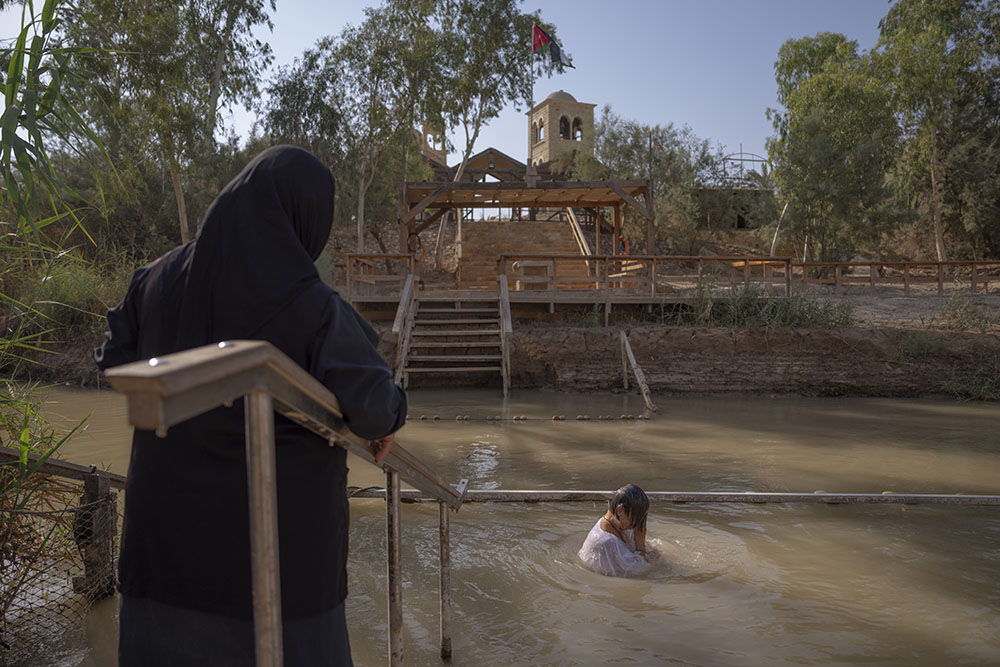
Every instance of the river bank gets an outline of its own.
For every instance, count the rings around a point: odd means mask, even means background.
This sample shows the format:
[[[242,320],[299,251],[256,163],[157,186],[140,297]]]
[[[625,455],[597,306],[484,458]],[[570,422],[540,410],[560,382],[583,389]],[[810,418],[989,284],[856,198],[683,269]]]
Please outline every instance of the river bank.
[[[977,332],[934,329],[934,312],[927,301],[908,299],[901,304],[855,305],[855,322],[863,326],[837,327],[744,329],[694,327],[635,322],[625,326],[570,326],[563,323],[515,324],[510,351],[513,388],[564,391],[623,391],[619,330],[624,330],[653,393],[700,396],[723,395],[853,396],[915,397],[947,394],[976,398],[984,387],[996,389],[1000,378],[1000,334],[993,331]],[[91,359],[92,347],[101,339],[100,323],[96,322],[45,354],[35,354],[33,363],[21,362],[16,377],[43,383],[96,387],[103,382]],[[499,377],[443,377],[415,379],[411,386],[486,386],[499,383]],[[386,323],[375,323],[381,337],[380,350],[390,363],[395,356],[396,338]]]

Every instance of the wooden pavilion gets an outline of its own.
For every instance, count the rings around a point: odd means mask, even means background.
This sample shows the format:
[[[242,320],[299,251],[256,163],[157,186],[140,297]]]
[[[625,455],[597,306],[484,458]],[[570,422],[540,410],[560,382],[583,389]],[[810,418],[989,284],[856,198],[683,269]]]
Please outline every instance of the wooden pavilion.
[[[649,182],[644,180],[618,181],[545,181],[530,177],[525,180],[470,181],[448,182],[408,182],[404,184],[399,220],[400,247],[413,249],[411,239],[437,221],[449,211],[459,209],[509,208],[513,210],[536,209],[588,208],[594,210],[595,219],[612,233],[617,240],[621,233],[624,206],[630,206],[646,223],[646,248],[653,248],[655,224]],[[601,213],[601,208],[612,208],[612,221],[608,222]],[[506,171],[502,176],[510,178],[512,172]],[[598,233],[596,251],[600,253]]]

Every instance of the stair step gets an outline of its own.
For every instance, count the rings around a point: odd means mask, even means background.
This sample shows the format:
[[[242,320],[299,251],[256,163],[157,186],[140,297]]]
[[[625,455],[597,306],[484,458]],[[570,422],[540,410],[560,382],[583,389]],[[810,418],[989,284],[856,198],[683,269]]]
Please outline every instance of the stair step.
[[[483,366],[461,367],[440,367],[412,368],[408,366],[403,371],[407,373],[440,372],[500,372],[500,366]]]
[[[419,313],[457,313],[461,314],[482,313],[497,313],[497,308],[457,308],[423,308],[419,309]]]
[[[500,335],[500,329],[482,329],[480,330],[425,330],[421,331],[415,330],[411,331],[411,336],[455,336],[472,335],[476,336],[491,335]]]
[[[490,324],[495,325],[499,324],[499,318],[494,318],[490,319],[418,319],[414,321],[414,325],[435,325],[472,324]]]
[[[407,358],[407,362],[416,361],[502,361],[502,355],[412,355]]]
[[[467,299],[457,299],[452,296],[423,296],[417,297],[417,303],[455,303],[456,301],[462,303],[496,303],[500,300],[498,297],[490,295],[490,293],[484,291],[482,298],[478,297]],[[492,282],[496,282],[495,276]]]
[[[412,342],[408,345],[410,349],[417,348],[479,348],[492,347],[501,348],[501,343],[497,341],[447,342],[437,342],[430,341],[426,342]]]

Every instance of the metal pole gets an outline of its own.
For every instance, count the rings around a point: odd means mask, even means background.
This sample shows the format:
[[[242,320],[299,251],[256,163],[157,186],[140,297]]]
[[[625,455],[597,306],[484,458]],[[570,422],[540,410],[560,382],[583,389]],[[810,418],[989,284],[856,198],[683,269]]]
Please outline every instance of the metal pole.
[[[451,604],[450,585],[450,547],[448,507],[441,501],[439,507],[440,561],[440,654],[442,659],[449,660],[452,655],[452,647],[450,629],[450,608]]]
[[[402,593],[400,563],[400,483],[398,471],[386,470],[386,477],[387,580],[388,584],[389,648],[389,663],[391,667],[400,667],[403,663],[402,630]]]
[[[261,391],[254,391],[247,395],[245,404],[246,440],[250,520],[250,533],[256,663],[257,667],[281,667],[283,663],[282,631],[275,456],[274,443],[274,415],[271,396]]]

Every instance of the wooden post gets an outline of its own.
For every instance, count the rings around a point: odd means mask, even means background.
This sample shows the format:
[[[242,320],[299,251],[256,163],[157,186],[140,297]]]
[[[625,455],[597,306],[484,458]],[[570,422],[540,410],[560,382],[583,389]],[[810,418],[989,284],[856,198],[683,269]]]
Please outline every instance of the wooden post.
[[[904,280],[904,295],[907,296],[909,295],[910,282],[909,271],[909,264],[904,262],[903,266]]]
[[[280,582],[273,403],[270,395],[263,391],[252,391],[245,399],[246,447],[250,518],[251,570],[252,576],[256,667],[281,667],[283,660]]]
[[[613,254],[618,255],[622,254],[618,241],[618,237],[622,235],[622,219],[621,204],[617,202],[614,207],[614,245],[613,243],[614,250]]]
[[[450,631],[450,607],[451,603],[450,588],[450,547],[448,507],[443,502],[439,502],[440,573],[440,655],[443,660],[450,660],[452,653],[452,645]]]
[[[604,294],[605,298],[604,317],[604,325],[608,327],[611,307],[610,296],[610,285],[608,260],[606,255],[602,260],[604,275]]]
[[[750,284],[750,261],[748,258],[744,260],[744,287],[748,288]]]
[[[974,260],[971,264],[971,274],[970,293],[975,295],[977,288],[977,270],[976,263]]]
[[[600,236],[600,225],[599,208],[594,208],[595,237],[595,255],[601,255]]]
[[[792,267],[790,259],[785,259],[785,296],[790,298],[792,290]]]
[[[387,582],[389,638],[388,654],[390,667],[401,667],[403,659],[402,612],[402,592],[400,546],[400,483],[398,471],[386,470],[386,524],[387,546]]]
[[[870,263],[870,290],[873,295],[875,293],[876,283],[876,269],[874,261],[873,263]]]
[[[652,412],[656,412],[657,408],[652,402],[649,388],[642,371],[636,361],[626,334],[623,329],[620,333],[621,342],[628,360],[632,368],[636,382],[641,392],[647,408]]]
[[[840,264],[835,265],[835,295],[841,295],[842,291],[841,276],[842,268]]]
[[[625,348],[625,335],[624,331],[620,331],[620,343],[622,367],[623,388],[626,392],[629,389],[627,360]]]
[[[943,266],[939,261],[937,264],[937,276],[938,296],[943,296]]]
[[[557,258],[553,256],[551,259],[552,270],[550,276],[550,290],[549,313],[554,314],[554,303],[557,286]]]
[[[649,260],[650,262],[650,296],[655,298],[656,292],[656,272],[657,262],[655,256]]]
[[[74,592],[84,595],[92,601],[114,596],[116,582],[113,549],[113,539],[117,532],[117,518],[116,495],[110,491],[109,477],[95,473],[97,468],[92,466],[91,472],[84,476],[84,490],[79,507],[75,512],[73,531],[84,564],[84,576],[73,578]]]
[[[347,272],[346,281],[347,301],[351,303],[353,296],[353,277],[354,263],[351,257],[347,257]]]

